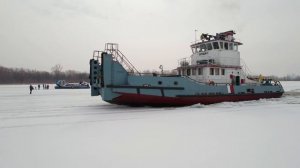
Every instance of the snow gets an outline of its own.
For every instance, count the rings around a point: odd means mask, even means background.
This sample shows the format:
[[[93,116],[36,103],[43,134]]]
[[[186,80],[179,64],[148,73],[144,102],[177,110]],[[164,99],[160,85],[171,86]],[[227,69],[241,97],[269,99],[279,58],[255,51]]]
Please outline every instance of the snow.
[[[189,167],[190,168],[197,167],[215,168],[219,167],[234,168],[244,167],[249,168],[267,168],[298,167],[300,163],[300,105],[300,82],[282,82],[286,93],[281,99],[267,99],[234,103],[228,102],[211,105],[196,105],[188,107],[174,108],[128,107],[109,104],[101,101],[100,97],[90,97],[89,89],[79,90],[54,90],[52,85],[50,90],[34,90],[32,95],[29,94],[29,85],[0,85],[0,168],[57,168],[64,167],[80,168],[84,167],[95,168],[103,167],[110,168],[117,168],[121,167],[136,168],[170,167],[175,168]]]

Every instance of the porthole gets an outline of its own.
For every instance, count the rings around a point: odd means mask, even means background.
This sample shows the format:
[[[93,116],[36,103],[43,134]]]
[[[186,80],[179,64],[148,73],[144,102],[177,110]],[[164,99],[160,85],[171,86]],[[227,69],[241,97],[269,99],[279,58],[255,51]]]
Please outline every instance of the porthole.
[[[176,81],[174,81],[174,85],[178,85],[178,82]]]
[[[162,81],[158,81],[158,84],[161,85],[162,83]]]

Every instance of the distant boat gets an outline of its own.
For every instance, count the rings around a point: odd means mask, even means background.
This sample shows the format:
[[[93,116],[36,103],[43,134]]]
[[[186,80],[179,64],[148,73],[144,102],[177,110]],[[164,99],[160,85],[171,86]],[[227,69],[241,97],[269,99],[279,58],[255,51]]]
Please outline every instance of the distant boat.
[[[56,83],[55,89],[89,89],[90,87],[88,83],[83,81],[78,83],[68,83],[64,80],[58,80]]]
[[[105,51],[94,51],[93,59],[90,60],[90,73],[91,95],[96,96],[101,95],[103,100],[110,103],[137,106],[182,106],[191,105],[199,103],[204,104],[208,104],[224,102],[231,102],[253,100],[257,100],[263,98],[278,98],[282,96],[284,90],[280,82],[261,75],[257,76],[249,76],[240,64],[240,53],[237,47],[243,44],[235,40],[234,36],[234,31],[220,32],[215,35],[201,34],[201,41],[196,41],[191,47],[193,54],[189,57],[178,60],[177,75],[169,75],[163,74],[163,68],[161,65],[162,74],[146,74],[138,72],[137,70],[122,53],[118,48],[118,44],[110,43],[106,44]]]

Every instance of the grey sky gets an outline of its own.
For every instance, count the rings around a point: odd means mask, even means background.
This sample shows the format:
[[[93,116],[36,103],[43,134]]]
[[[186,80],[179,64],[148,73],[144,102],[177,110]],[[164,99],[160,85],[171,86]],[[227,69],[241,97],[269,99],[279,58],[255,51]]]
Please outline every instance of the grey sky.
[[[0,65],[10,67],[21,67],[49,71],[54,64],[62,64],[65,70],[70,69],[88,72],[88,63],[94,49],[103,49],[106,42],[114,42],[119,43],[119,48],[139,70],[158,70],[159,65],[164,65],[164,69],[176,69],[178,59],[190,56],[191,52],[189,46],[194,39],[194,30],[198,29],[198,37],[201,32],[208,33],[214,33],[234,29],[237,34],[237,39],[244,43],[240,48],[242,58],[253,73],[271,75],[300,74],[299,64],[300,60],[298,51],[300,43],[300,23],[298,18],[300,14],[300,3],[296,0],[240,0],[155,0],[148,1],[136,0],[22,0],[0,0]]]

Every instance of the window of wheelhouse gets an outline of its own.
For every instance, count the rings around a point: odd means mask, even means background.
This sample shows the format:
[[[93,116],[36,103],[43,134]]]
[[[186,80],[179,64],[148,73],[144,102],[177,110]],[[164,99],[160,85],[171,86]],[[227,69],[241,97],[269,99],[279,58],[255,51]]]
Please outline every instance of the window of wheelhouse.
[[[237,51],[238,51],[238,44],[235,43],[234,46],[234,50]]]
[[[219,49],[219,45],[218,42],[213,42],[213,45],[214,49]]]
[[[192,47],[192,52],[195,53],[196,53],[196,48]]]
[[[198,68],[198,75],[203,75],[203,69],[202,68]]]
[[[194,67],[192,70],[192,75],[196,75],[196,69]]]
[[[225,41],[224,46],[225,50],[228,50],[228,43],[226,42]]]
[[[210,68],[210,75],[214,75],[214,68]]]
[[[229,43],[229,50],[233,50],[233,43]]]
[[[219,68],[215,68],[215,75],[219,75],[220,73],[219,72]]]
[[[225,75],[225,69],[221,69],[221,75]]]
[[[206,51],[207,49],[205,44],[201,44],[200,47],[200,52]]]
[[[187,69],[186,72],[187,72],[187,76],[190,76],[191,74],[191,69]]]
[[[200,46],[196,46],[196,52],[200,52]]]
[[[181,70],[181,75],[185,76],[186,74],[186,70],[184,69]]]
[[[220,49],[223,49],[223,42],[220,42]]]
[[[212,50],[212,44],[211,43],[207,43],[206,46],[207,46],[207,50]]]

